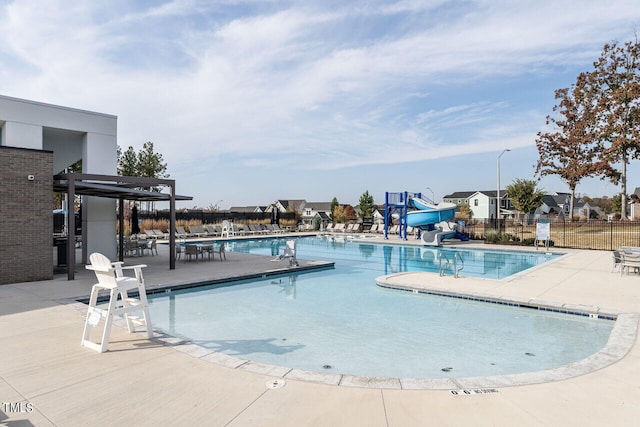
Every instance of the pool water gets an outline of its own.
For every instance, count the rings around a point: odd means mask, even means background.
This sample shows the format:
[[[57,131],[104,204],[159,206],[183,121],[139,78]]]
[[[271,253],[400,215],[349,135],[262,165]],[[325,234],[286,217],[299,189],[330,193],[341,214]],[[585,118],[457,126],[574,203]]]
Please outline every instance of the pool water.
[[[558,258],[564,254],[540,251],[515,251],[416,246],[368,243],[359,242],[339,236],[297,238],[298,258],[312,260],[335,261],[341,265],[347,265],[366,270],[375,270],[380,275],[408,271],[440,272],[440,265],[446,266],[448,258],[449,264],[444,270],[445,274],[452,275],[456,258],[458,267],[463,264],[463,269],[458,273],[462,277],[475,277],[491,279],[501,279]],[[228,243],[227,248],[231,251],[273,256],[282,253],[286,239],[263,239],[261,240],[239,240]]]
[[[320,372],[358,375],[415,378],[486,376],[535,371],[559,366],[588,357],[604,346],[614,325],[612,321],[428,295],[389,290],[376,286],[374,279],[382,274],[416,268],[424,264],[431,268],[431,260],[424,258],[422,248],[387,248],[381,245],[299,239],[299,258],[335,260],[335,269],[150,295],[150,308],[154,327],[172,335],[184,338],[204,347],[239,358],[275,365]],[[233,249],[268,255],[278,253],[276,245],[255,242],[232,245]],[[497,257],[484,254],[482,266],[475,268],[478,274],[495,275],[488,272]],[[499,261],[500,270],[516,269],[507,262]]]

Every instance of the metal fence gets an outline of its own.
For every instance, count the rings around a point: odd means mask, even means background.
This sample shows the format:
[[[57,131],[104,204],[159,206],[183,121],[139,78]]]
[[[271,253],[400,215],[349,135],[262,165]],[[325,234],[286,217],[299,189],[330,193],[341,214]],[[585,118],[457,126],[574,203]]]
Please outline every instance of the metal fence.
[[[549,221],[550,229],[550,238],[555,247],[582,249],[607,250],[614,250],[622,246],[640,246],[640,221],[605,221],[601,220],[573,221],[553,220]],[[502,241],[510,240],[509,244],[523,244],[530,243],[536,236],[537,221],[530,224],[507,219],[500,222],[493,220],[480,221],[472,220],[466,224],[465,231],[474,239],[486,239],[489,234],[497,233],[500,228]]]

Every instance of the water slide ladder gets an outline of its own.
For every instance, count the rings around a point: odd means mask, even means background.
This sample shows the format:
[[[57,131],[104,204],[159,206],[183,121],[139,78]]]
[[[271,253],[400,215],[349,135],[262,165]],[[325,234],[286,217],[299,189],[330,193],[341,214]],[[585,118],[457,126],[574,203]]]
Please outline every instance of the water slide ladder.
[[[444,252],[440,252],[438,256],[439,262],[439,276],[445,276],[445,270],[450,267],[451,261],[448,256]],[[459,272],[464,269],[464,261],[462,257],[459,252],[456,252],[453,258],[453,265],[454,277],[457,278],[459,277]]]

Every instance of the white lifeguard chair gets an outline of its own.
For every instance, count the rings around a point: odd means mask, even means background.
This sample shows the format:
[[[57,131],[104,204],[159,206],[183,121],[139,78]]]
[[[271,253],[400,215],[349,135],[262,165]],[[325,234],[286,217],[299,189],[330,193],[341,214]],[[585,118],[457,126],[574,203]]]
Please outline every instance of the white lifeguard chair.
[[[144,325],[146,329],[146,334],[149,339],[153,337],[142,270],[146,265],[123,266],[122,262],[112,262],[105,256],[99,253],[93,253],[90,257],[91,265],[86,265],[87,269],[94,271],[98,280],[97,284],[93,285],[82,338],[81,345],[100,352],[106,352],[115,315],[123,315],[130,333],[135,333],[133,323]],[[89,339],[92,330],[104,317],[104,328],[101,343],[95,343]],[[104,290],[109,291],[109,300],[106,308],[97,307],[99,292]],[[123,270],[134,270],[135,277],[124,277]],[[129,295],[129,291],[137,291],[139,297],[135,298]],[[133,312],[141,312],[142,316],[133,316]]]
[[[225,220],[223,222],[221,236],[222,237],[230,238],[235,236],[235,228],[232,222]]]
[[[286,246],[285,246],[283,254],[279,255],[271,261],[280,261],[284,259],[289,259],[289,266],[299,266],[296,256],[296,239],[286,241]]]

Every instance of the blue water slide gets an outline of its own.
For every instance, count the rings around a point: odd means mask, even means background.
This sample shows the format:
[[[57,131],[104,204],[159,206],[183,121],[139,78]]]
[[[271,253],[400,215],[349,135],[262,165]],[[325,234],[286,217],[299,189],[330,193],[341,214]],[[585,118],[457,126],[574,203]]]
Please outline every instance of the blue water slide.
[[[407,225],[409,226],[427,229],[440,222],[453,220],[455,216],[456,205],[452,203],[448,203],[444,202],[436,205],[422,199],[415,198],[411,198],[409,202],[409,206],[416,208],[417,210],[407,213]]]

